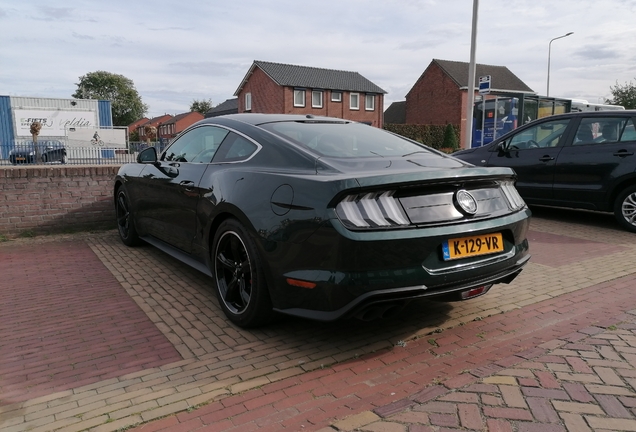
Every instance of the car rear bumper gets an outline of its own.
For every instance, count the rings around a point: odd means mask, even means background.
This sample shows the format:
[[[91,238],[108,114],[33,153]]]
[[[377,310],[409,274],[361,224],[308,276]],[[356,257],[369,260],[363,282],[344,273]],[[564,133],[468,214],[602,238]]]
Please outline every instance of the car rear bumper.
[[[275,254],[268,259],[271,275],[282,275],[271,279],[270,291],[274,308],[281,313],[326,321],[357,315],[378,304],[398,303],[409,299],[448,295],[489,284],[508,283],[519,273],[530,257],[527,237],[530,213],[528,209],[500,218],[463,224],[459,230],[455,227],[426,228],[389,233],[353,233],[351,237],[346,237],[339,230],[320,228],[302,245],[279,245]],[[504,252],[452,261],[443,260],[442,242],[454,237],[493,232],[503,233],[505,247]],[[295,286],[290,281],[308,282],[313,288]]]
[[[343,318],[373,316],[381,317],[390,314],[394,308],[401,308],[406,301],[420,298],[445,297],[452,299],[451,295],[457,294],[455,300],[461,300],[460,293],[481,287],[487,287],[486,291],[495,284],[512,282],[520,273],[529,260],[531,255],[525,255],[512,266],[499,273],[460,283],[451,284],[447,286],[439,286],[432,290],[423,285],[374,291],[369,292],[358,297],[352,301],[336,310],[326,311],[298,308],[274,309],[279,313],[322,321],[333,321]]]

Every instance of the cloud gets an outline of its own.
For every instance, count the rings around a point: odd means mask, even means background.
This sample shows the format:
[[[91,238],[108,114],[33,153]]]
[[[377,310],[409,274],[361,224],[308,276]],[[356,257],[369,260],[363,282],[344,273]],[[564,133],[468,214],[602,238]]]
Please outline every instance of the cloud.
[[[117,0],[107,3],[67,0],[58,7],[43,0],[16,1],[0,0],[0,40],[0,79],[5,93],[18,96],[67,97],[74,91],[77,77],[98,69],[124,75],[133,80],[143,99],[157,113],[186,111],[192,99],[212,99],[216,104],[231,97],[254,60],[259,60],[358,72],[389,92],[385,101],[402,100],[433,58],[468,62],[470,52],[472,5],[464,0],[385,0],[381,2],[362,0],[326,0],[310,3],[293,0],[242,0],[238,2],[192,2],[179,4],[178,14],[171,0],[155,0],[151,7],[143,3]],[[617,80],[622,83],[636,77],[636,57],[633,53],[636,35],[632,17],[636,7],[636,0],[610,0],[586,3],[584,8],[575,0],[491,0],[480,4],[477,44],[477,63],[506,66],[529,86],[539,92],[546,87],[548,44],[552,38],[573,31],[573,36],[553,42],[550,90],[556,96],[576,94],[592,100],[602,97]],[[38,58],[38,67],[34,68],[31,58]]]
[[[606,45],[588,45],[574,51],[573,54],[585,60],[590,60],[607,59],[616,58],[620,56],[620,52]]]
[[[95,37],[89,35],[81,34],[80,34],[76,32],[72,32],[72,37],[77,39],[88,40],[95,40]]]

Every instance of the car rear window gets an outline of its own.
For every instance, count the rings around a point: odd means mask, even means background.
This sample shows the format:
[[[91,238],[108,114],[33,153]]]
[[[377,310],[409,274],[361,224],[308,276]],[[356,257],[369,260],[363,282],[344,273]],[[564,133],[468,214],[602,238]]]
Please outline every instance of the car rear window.
[[[323,156],[329,157],[346,158],[373,157],[386,157],[403,156],[414,153],[429,152],[429,148],[371,126],[359,123],[317,122],[277,122],[273,123],[262,124],[261,127],[285,139],[301,145]]]

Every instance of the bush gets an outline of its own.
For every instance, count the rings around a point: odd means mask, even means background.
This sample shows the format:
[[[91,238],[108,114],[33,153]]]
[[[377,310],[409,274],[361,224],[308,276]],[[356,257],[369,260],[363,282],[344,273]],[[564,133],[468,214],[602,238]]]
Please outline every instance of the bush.
[[[444,133],[443,148],[450,149],[454,151],[459,148],[458,141],[458,137],[454,128],[451,124],[447,124]]]
[[[425,145],[439,150],[445,147],[445,132],[450,127],[455,133],[456,141],[455,148],[459,147],[457,138],[459,135],[459,125],[432,125],[410,124],[385,124],[384,129],[419,142]]]

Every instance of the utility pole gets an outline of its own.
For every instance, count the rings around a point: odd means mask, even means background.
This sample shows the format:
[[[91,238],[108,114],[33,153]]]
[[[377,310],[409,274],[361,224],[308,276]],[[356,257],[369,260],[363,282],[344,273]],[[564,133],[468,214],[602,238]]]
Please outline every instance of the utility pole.
[[[478,8],[479,0],[473,0],[472,30],[471,35],[471,44],[470,61],[468,74],[467,91],[467,104],[466,111],[465,134],[464,132],[465,141],[463,144],[463,148],[467,149],[471,148],[473,126],[472,128],[475,93],[476,65],[475,55],[476,49],[477,26],[478,18]]]

